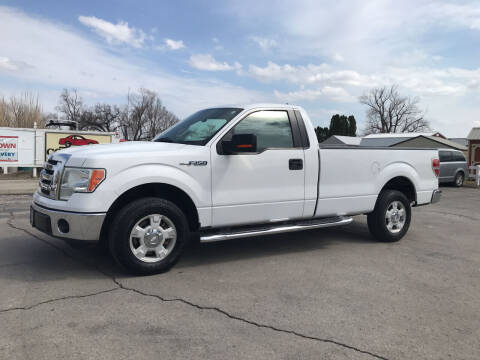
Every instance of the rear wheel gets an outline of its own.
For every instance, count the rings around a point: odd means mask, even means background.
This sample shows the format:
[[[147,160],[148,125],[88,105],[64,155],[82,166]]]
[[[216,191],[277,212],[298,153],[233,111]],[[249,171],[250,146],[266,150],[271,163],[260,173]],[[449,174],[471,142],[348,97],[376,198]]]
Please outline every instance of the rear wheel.
[[[464,176],[462,172],[458,172],[455,177],[454,184],[457,187],[462,187],[464,182]]]
[[[178,260],[189,238],[189,232],[187,220],[182,211],[172,202],[156,198],[143,198],[126,205],[117,215],[111,225],[109,235],[109,250],[116,261],[130,272],[139,275],[146,275],[164,272],[170,269]]]
[[[374,211],[367,216],[368,226],[371,233],[377,240],[388,242],[394,242],[399,240],[407,233],[411,219],[411,211],[410,202],[404,194],[395,190],[383,190],[380,194],[377,200]]]

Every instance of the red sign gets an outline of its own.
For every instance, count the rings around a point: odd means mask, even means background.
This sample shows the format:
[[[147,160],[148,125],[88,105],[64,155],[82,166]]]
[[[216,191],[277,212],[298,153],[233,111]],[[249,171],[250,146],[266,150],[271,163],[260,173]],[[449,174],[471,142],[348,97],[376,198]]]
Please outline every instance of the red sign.
[[[0,136],[0,162],[18,162],[18,136]]]

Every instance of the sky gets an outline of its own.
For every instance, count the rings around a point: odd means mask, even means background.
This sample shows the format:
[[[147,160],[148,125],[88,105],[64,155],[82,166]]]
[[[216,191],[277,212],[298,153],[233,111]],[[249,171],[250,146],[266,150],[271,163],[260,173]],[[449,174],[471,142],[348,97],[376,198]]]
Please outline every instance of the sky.
[[[87,104],[102,102],[125,104],[127,92],[143,87],[156,91],[167,108],[182,118],[202,108],[218,105],[264,102],[299,104],[307,110],[315,126],[328,126],[331,116],[336,113],[356,116],[359,130],[364,126],[366,108],[357,99],[370,88],[398,84],[401,94],[418,98],[433,129],[449,137],[466,137],[471,127],[480,125],[480,1],[476,0],[395,0],[335,0],[260,1],[256,0],[162,1],[149,0],[53,1],[0,0],[0,96],[9,97],[27,91],[38,95],[45,111],[53,111],[62,88],[76,88]]]

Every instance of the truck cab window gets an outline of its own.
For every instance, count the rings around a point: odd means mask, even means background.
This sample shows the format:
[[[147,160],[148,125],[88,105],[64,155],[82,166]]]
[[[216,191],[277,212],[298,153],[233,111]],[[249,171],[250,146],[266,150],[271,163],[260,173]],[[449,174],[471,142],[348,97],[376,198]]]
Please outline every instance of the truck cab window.
[[[293,148],[293,142],[292,131],[287,111],[258,111],[249,115],[237,124],[232,130],[232,134],[254,134],[257,138],[257,150],[260,152],[268,148]]]

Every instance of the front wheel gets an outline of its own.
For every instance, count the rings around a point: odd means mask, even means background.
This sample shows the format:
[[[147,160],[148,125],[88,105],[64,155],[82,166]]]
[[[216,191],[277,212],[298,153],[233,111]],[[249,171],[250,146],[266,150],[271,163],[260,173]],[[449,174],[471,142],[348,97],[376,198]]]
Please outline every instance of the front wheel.
[[[183,212],[173,202],[157,198],[143,198],[126,205],[116,216],[110,227],[109,236],[109,250],[116,261],[130,272],[137,275],[149,275],[167,271],[178,261],[189,238],[189,232],[187,220]]]
[[[383,190],[380,194],[377,200],[374,211],[367,216],[368,226],[371,233],[376,239],[385,242],[393,242],[398,241],[407,233],[411,219],[411,209],[410,202],[404,194],[395,190]]]

